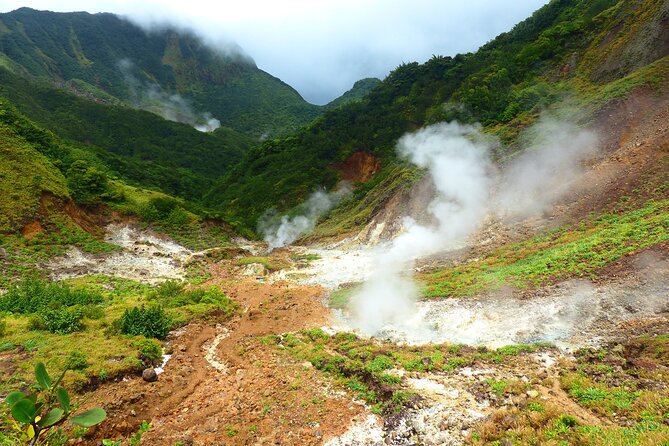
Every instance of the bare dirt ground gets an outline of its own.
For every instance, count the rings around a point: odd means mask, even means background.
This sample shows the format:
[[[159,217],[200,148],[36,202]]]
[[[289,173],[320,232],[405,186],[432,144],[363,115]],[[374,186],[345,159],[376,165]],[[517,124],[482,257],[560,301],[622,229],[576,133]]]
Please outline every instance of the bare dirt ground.
[[[298,330],[323,325],[327,319],[327,312],[320,302],[323,292],[319,287],[295,287],[284,283],[260,284],[253,279],[231,282],[225,279],[225,273],[218,269],[219,275],[212,280],[241,305],[243,314],[223,324],[209,323],[192,324],[179,331],[170,342],[174,353],[157,382],[149,384],[137,377],[104,386],[93,393],[90,404],[100,404],[108,410],[110,419],[86,441],[94,445],[103,438],[115,438],[135,432],[142,420],[150,421],[153,427],[143,437],[142,444],[171,446],[178,442],[196,445],[231,444],[320,444],[328,437],[344,433],[350,421],[362,416],[364,409],[340,392],[335,392],[310,365],[286,359],[261,342],[259,336]]]

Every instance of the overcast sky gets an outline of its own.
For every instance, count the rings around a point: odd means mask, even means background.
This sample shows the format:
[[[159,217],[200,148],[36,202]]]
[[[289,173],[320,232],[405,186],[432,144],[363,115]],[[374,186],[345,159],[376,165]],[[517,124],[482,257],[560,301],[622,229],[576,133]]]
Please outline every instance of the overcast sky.
[[[24,6],[55,11],[111,12],[126,15],[138,22],[146,24],[168,21],[197,30],[214,42],[235,41],[252,57],[260,68],[292,85],[310,102],[324,104],[349,89],[356,80],[366,77],[384,77],[402,62],[424,62],[434,54],[449,55],[472,51],[502,32],[506,31],[544,4],[547,0],[255,0],[140,0],[0,0],[0,12],[7,12]]]

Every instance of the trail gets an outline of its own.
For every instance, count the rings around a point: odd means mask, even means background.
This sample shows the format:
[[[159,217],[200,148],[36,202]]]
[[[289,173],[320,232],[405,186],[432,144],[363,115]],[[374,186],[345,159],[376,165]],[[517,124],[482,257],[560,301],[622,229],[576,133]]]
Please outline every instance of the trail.
[[[350,420],[365,416],[363,407],[350,402],[345,393],[335,392],[316,370],[276,355],[273,347],[260,342],[260,336],[298,330],[324,324],[327,320],[327,310],[320,304],[323,291],[320,287],[293,287],[286,283],[260,284],[251,279],[230,281],[218,274],[212,281],[242,305],[243,311],[241,315],[222,325],[202,323],[191,324],[169,341],[173,355],[156,383],[148,384],[138,378],[103,386],[94,393],[90,404],[103,404],[111,417],[95,435],[98,440],[132,433],[142,420],[150,420],[153,428],[143,436],[142,444],[173,446],[178,441],[193,445],[229,444],[233,432],[233,444],[294,444],[317,445],[327,436],[338,435],[345,431]],[[318,404],[310,403],[317,398]]]

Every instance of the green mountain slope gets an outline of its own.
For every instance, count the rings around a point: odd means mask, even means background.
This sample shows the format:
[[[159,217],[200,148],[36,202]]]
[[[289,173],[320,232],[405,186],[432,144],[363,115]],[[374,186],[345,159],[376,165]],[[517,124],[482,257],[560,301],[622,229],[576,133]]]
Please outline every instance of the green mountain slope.
[[[0,233],[12,232],[20,228],[36,214],[40,203],[40,199],[45,193],[63,199],[69,199],[69,193],[64,175],[42,154],[34,146],[39,143],[37,134],[33,134],[36,138],[30,138],[29,134],[22,132],[14,125],[11,112],[5,108],[6,104],[0,103]]]
[[[238,162],[243,152],[250,144],[250,138],[228,129],[222,128],[212,133],[199,132],[188,125],[165,120],[151,113],[116,105],[105,105],[93,102],[56,88],[46,82],[29,81],[0,68],[0,96],[6,97],[23,113],[40,126],[48,129],[80,149],[81,154],[103,166],[111,174],[133,184],[159,189],[167,193],[191,200],[198,200],[210,182],[222,175],[228,167]]]
[[[324,106],[327,110],[338,108],[349,103],[361,101],[366,96],[378,85],[382,82],[376,78],[365,78],[355,82],[352,88],[344,93],[339,97]]]
[[[210,115],[223,125],[256,137],[284,134],[309,122],[320,113],[321,108],[308,103],[292,88],[278,79],[258,69],[252,59],[237,48],[216,50],[191,33],[168,28],[146,32],[136,25],[113,14],[57,13],[22,8],[0,16],[0,64],[20,74],[48,79],[79,94],[97,101],[111,102],[120,101],[154,111],[176,106],[199,120],[206,120]],[[174,103],[174,93],[183,96]]]
[[[517,133],[536,119],[541,111],[567,97],[588,116],[610,101],[638,86],[656,84],[667,75],[666,63],[651,63],[669,54],[667,18],[669,14],[669,2],[658,0],[627,2],[619,0],[553,0],[527,19],[473,53],[448,57],[435,56],[424,64],[412,63],[402,65],[395,70],[363,100],[326,113],[310,126],[291,137],[269,141],[247,153],[242,163],[230,171],[208,194],[207,203],[225,210],[230,218],[254,227],[259,216],[269,208],[287,209],[302,200],[318,186],[332,187],[340,178],[336,166],[358,150],[371,153],[380,159],[382,168],[370,184],[389,184],[399,187],[404,183],[383,179],[404,171],[394,167],[399,163],[394,150],[395,141],[404,133],[431,123],[456,119],[466,122],[480,121],[488,131],[498,134],[509,150],[513,150]],[[496,157],[505,157],[507,153],[499,152]],[[362,200],[365,194],[357,194],[356,199]]]

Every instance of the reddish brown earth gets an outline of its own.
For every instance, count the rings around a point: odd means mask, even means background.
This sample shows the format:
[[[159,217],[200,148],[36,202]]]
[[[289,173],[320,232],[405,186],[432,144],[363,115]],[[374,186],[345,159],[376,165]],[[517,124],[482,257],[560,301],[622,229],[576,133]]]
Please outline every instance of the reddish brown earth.
[[[363,407],[352,403],[348,397],[335,393],[321,375],[310,366],[276,352],[276,347],[262,344],[261,336],[319,326],[327,322],[327,311],[320,302],[324,291],[317,287],[293,287],[286,283],[264,284],[248,279],[233,283],[225,278],[227,269],[220,265],[214,268],[215,276],[212,282],[218,285],[243,308],[240,315],[222,324],[200,322],[189,325],[172,340],[173,355],[156,383],[146,383],[139,376],[123,382],[106,385],[94,392],[87,404],[103,406],[108,412],[110,418],[84,440],[85,444],[98,444],[102,438],[118,438],[134,433],[144,419],[153,425],[143,438],[142,444],[171,446],[178,442],[195,445],[231,444],[321,444],[325,437],[343,433],[351,421],[362,413]],[[215,361],[223,363],[227,370],[217,370],[207,360],[205,350],[219,333],[220,342],[215,350]]]
[[[339,173],[342,180],[352,182],[364,182],[369,181],[380,168],[380,161],[370,153],[360,151],[354,153],[341,163],[333,165],[333,168]]]

